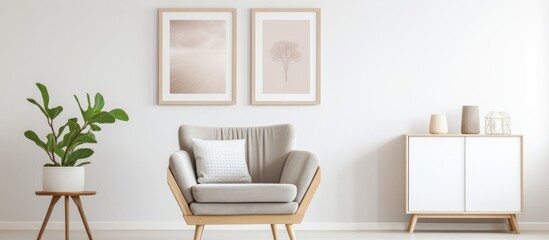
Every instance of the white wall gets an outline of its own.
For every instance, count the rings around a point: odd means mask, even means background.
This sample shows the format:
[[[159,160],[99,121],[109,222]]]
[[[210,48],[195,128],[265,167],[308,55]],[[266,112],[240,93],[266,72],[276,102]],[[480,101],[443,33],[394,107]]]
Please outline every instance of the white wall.
[[[0,222],[41,222],[49,199],[34,196],[34,191],[41,189],[41,165],[46,162],[46,156],[22,135],[26,129],[46,129],[44,117],[24,99],[39,96],[33,84],[41,81],[49,87],[53,103],[65,106],[62,119],[77,114],[72,94],[101,92],[107,100],[107,107],[123,107],[131,116],[130,122],[105,127],[99,134],[92,165],[87,168],[87,188],[98,191],[98,196],[83,199],[90,222],[182,222],[180,211],[166,184],[166,168],[169,155],[177,149],[177,128],[181,123],[213,126],[243,126],[288,123],[294,124],[298,134],[298,148],[318,152],[323,170],[323,180],[305,220],[310,223],[337,222],[402,222],[407,220],[404,210],[404,141],[402,134],[427,132],[430,113],[444,113],[448,115],[451,132],[459,132],[461,105],[479,104],[482,116],[490,110],[504,110],[512,115],[512,132],[525,134],[525,214],[520,217],[521,222],[549,222],[549,187],[548,109],[549,93],[549,2],[541,0],[417,0],[413,1],[399,0],[289,0],[267,1],[239,0],[231,1],[105,0],[85,1],[63,0],[36,1],[26,0],[2,0],[0,4],[0,110]],[[157,80],[157,8],[163,7],[238,7],[238,103],[234,106],[160,106],[156,104]],[[322,104],[318,106],[250,106],[250,7],[317,7],[322,9]],[[53,221],[62,220],[59,205]]]

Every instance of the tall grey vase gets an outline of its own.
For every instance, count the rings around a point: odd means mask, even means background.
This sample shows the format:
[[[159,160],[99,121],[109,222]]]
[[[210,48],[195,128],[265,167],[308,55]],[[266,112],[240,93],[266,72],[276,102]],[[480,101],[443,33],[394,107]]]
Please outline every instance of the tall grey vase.
[[[479,134],[480,132],[479,119],[479,107],[477,106],[463,106],[462,109],[461,130],[461,134]]]

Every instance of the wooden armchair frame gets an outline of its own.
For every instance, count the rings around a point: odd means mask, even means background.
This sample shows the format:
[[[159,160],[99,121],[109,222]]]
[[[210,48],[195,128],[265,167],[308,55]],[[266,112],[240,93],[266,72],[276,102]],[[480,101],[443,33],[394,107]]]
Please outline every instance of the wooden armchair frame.
[[[270,224],[273,237],[274,240],[278,239],[277,235],[276,224],[285,224],[290,240],[296,240],[295,234],[293,228],[293,224],[297,224],[301,223],[307,209],[319,185],[321,176],[320,166],[318,167],[312,180],[295,214],[287,215],[211,215],[195,215],[191,212],[190,207],[178,185],[170,169],[168,167],[167,176],[168,184],[183,214],[183,218],[188,225],[195,225],[195,229],[194,240],[200,240],[205,225],[236,224]]]

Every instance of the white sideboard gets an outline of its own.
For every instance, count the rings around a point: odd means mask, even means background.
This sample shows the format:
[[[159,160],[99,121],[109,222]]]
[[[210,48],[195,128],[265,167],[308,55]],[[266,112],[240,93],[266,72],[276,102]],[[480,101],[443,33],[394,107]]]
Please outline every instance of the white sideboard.
[[[523,212],[522,188],[523,135],[484,135],[450,134],[437,135],[423,134],[406,135],[406,214],[413,214],[408,231],[413,232],[418,218],[507,218],[511,229],[516,233],[520,232],[515,215]]]

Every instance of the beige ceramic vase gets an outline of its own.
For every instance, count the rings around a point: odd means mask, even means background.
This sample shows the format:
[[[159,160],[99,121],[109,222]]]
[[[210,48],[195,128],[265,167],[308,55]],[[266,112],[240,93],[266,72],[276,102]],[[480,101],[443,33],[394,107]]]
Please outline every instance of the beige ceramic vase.
[[[444,134],[448,133],[448,128],[447,119],[445,114],[432,114],[430,120],[429,129],[429,133],[434,134]]]
[[[463,106],[462,109],[461,130],[461,134],[479,134],[480,132],[479,117],[479,107],[477,106]]]

